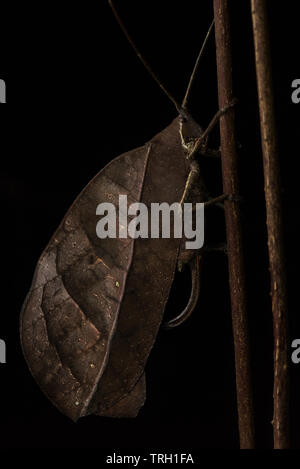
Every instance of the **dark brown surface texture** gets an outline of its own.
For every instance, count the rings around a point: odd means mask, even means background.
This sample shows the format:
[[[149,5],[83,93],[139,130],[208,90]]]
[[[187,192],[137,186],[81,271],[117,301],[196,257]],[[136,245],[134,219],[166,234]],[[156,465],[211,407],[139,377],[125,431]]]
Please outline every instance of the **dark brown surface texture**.
[[[253,399],[251,376],[251,363],[249,333],[244,260],[241,214],[239,198],[240,193],[239,184],[238,156],[236,148],[235,133],[235,111],[231,108],[220,120],[221,151],[222,157],[223,189],[224,193],[232,195],[235,200],[225,200],[224,204],[225,208],[226,236],[227,241],[229,278],[231,302],[231,308],[235,355],[236,382],[240,443],[240,449],[253,449],[255,445],[254,432],[254,422]],[[214,0],[215,30],[218,85],[219,107],[221,109],[228,105],[233,99],[232,56],[231,33],[231,21],[229,13],[229,0]]]
[[[148,207],[151,202],[180,202],[188,172],[188,167],[179,134],[179,119],[175,119],[173,123],[144,146],[118,157],[105,167],[87,186],[73,204],[39,260],[30,291],[23,307],[21,329],[23,350],[32,374],[51,401],[64,413],[75,420],[84,415],[91,413],[108,416],[129,417],[137,414],[145,399],[144,367],[158,331],[174,275],[181,239],[99,239],[96,234],[96,206],[102,202],[113,202],[117,207],[119,194],[128,195],[128,204],[142,200]]]
[[[282,200],[282,185],[281,181],[278,137],[273,86],[269,24],[269,18],[267,10],[267,4],[265,0],[258,1],[252,0],[251,4],[256,63],[256,69],[259,104],[261,136],[264,172],[264,184],[266,207],[266,220],[268,236],[269,267],[270,275],[273,321],[274,349],[274,374],[273,397],[274,402],[273,419],[274,449],[290,449],[290,429],[289,408],[290,404],[289,349],[290,340],[289,335],[289,317],[287,293],[286,255],[285,251],[284,238]]]

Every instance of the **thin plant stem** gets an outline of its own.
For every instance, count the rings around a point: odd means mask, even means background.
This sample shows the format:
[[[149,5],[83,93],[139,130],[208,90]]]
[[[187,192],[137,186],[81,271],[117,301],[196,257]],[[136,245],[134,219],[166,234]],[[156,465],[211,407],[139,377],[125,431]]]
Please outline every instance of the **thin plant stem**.
[[[266,218],[268,237],[269,265],[271,285],[271,290],[273,321],[274,346],[273,425],[274,449],[285,449],[289,447],[289,404],[288,337],[288,318],[285,261],[282,222],[282,213],[280,173],[273,93],[269,35],[266,4],[265,0],[252,0],[251,3],[256,65],[256,71],[259,101],[261,136],[263,157],[265,198],[266,202]]]
[[[240,217],[238,167],[235,139],[234,108],[230,107],[220,118],[221,150],[223,185],[223,192],[231,196],[224,200],[227,241],[229,276],[235,356],[235,367],[240,445],[241,449],[254,449],[254,429],[253,406],[248,325],[246,306],[245,275],[243,257],[242,234]],[[228,4],[228,0],[214,0],[214,12],[218,85],[219,108],[224,109],[233,102],[232,79],[232,61],[230,27]]]

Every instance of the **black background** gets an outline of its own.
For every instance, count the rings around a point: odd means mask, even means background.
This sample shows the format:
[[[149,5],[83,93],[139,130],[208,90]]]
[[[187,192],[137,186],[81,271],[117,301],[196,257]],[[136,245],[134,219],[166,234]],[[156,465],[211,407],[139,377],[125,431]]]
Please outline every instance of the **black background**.
[[[37,260],[73,200],[93,176],[108,162],[119,154],[143,144],[164,127],[176,116],[176,111],[140,63],[121,32],[106,1],[74,5],[65,10],[57,3],[10,12],[10,26],[2,30],[1,45],[0,77],[7,82],[7,105],[1,107],[1,196],[2,298],[0,320],[0,336],[7,344],[7,364],[0,365],[0,443],[2,447],[105,448],[107,454],[122,448],[197,450],[204,448],[238,448],[238,439],[233,350],[226,258],[222,253],[210,254],[205,257],[201,298],[192,318],[176,331],[160,332],[146,368],[147,384],[147,402],[135,420],[113,420],[89,416],[75,424],[59,413],[44,396],[29,373],[20,348],[18,325],[20,309],[30,285]],[[270,305],[262,167],[250,9],[250,2],[232,0],[232,15],[234,92],[238,99],[237,118],[248,297],[254,388],[257,447],[272,448],[272,319]],[[300,338],[300,322],[298,308],[298,200],[299,118],[300,106],[291,102],[291,82],[300,76],[299,57],[299,14],[296,10],[297,1],[269,2],[276,106],[278,122],[289,290],[290,339]],[[213,16],[212,1],[116,1],[116,5],[134,40],[157,74],[178,100],[182,99],[198,51]],[[191,112],[204,128],[218,108],[214,42],[212,38],[201,63],[191,99]],[[293,448],[300,448],[300,366],[291,363],[291,420]],[[189,275],[184,273],[176,276],[166,314],[172,317],[186,304],[189,292]],[[207,225],[206,244],[225,240],[222,215],[218,209],[211,209]],[[212,194],[218,195],[222,192],[220,162],[206,162],[207,185]],[[218,146],[217,131],[211,138],[211,146]]]

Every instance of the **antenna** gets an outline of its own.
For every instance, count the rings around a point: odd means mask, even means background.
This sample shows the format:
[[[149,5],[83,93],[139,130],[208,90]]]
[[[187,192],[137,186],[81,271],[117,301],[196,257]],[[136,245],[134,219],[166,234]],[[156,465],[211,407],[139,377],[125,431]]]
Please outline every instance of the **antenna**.
[[[148,63],[141,54],[139,50],[133,41],[120,17],[117,12],[115,8],[112,0],[107,0],[117,21],[129,43],[142,63],[149,73],[165,94],[174,105],[179,114],[180,114],[184,117],[188,116],[186,113],[187,103],[191,93],[191,90],[199,64],[212,30],[215,21],[212,21],[198,56],[191,75],[185,95],[181,106],[177,101],[172,95],[165,87],[159,79],[155,74]]]
[[[143,57],[130,36],[124,24],[118,14],[113,4],[112,0],[108,0],[108,2],[116,19],[120,26],[125,36],[138,57],[142,63],[149,73],[159,86],[165,94],[174,105],[179,113],[183,113],[180,105],[164,86],[156,75],[155,75],[150,66],[147,62]]]
[[[182,108],[185,109],[187,108],[188,99],[189,99],[191,92],[191,90],[199,65],[201,59],[207,43],[214,25],[214,20],[213,20],[210,26],[203,43],[194,66],[186,91],[182,104]]]

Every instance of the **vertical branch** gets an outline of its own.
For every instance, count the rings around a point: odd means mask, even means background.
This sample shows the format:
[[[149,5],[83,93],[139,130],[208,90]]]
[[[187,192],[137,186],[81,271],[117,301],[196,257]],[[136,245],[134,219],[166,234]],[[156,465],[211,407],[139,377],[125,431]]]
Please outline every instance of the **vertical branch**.
[[[273,95],[272,84],[272,74],[266,4],[265,0],[251,0],[253,28],[255,47],[256,68],[260,115],[262,148],[263,153],[264,177],[268,239],[269,261],[270,268],[274,340],[274,384],[273,393],[274,405],[273,424],[274,446],[277,450],[289,447],[289,390],[288,367],[288,323],[287,312],[286,279],[283,244],[282,221],[282,213],[280,193],[280,175]]]
[[[250,356],[246,307],[245,278],[243,258],[240,212],[238,198],[239,186],[238,182],[237,159],[234,131],[234,109],[232,108],[221,117],[220,123],[223,183],[224,193],[233,196],[230,200],[225,200],[225,213],[228,253],[229,275],[235,355],[236,381],[238,412],[240,443],[240,447],[244,449],[254,448],[254,427],[252,393],[250,362]],[[232,102],[232,63],[228,0],[214,0],[214,8],[217,66],[218,82],[219,109],[223,109]]]

